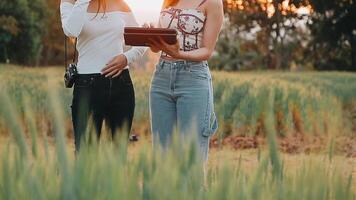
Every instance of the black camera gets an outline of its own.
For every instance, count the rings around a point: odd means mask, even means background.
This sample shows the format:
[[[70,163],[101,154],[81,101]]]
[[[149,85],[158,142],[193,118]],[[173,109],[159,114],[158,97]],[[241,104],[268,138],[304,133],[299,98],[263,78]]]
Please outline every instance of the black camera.
[[[74,84],[75,80],[76,77],[78,73],[76,64],[72,63],[66,68],[66,70],[64,76],[65,87],[68,88],[72,88]]]

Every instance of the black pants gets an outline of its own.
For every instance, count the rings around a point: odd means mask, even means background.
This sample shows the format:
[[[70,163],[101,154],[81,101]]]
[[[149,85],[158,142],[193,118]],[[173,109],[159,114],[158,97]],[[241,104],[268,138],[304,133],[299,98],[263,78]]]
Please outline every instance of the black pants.
[[[134,90],[130,75],[128,70],[124,70],[119,77],[113,78],[106,78],[102,75],[98,74],[80,74],[76,79],[73,92],[72,109],[72,118],[74,130],[75,146],[76,151],[79,151],[81,141],[86,132],[88,127],[94,127],[97,136],[100,137],[102,126],[104,118],[113,137],[114,138],[116,131],[123,131],[129,135],[131,129],[135,105],[135,97]],[[94,126],[90,126],[89,121],[92,121]]]

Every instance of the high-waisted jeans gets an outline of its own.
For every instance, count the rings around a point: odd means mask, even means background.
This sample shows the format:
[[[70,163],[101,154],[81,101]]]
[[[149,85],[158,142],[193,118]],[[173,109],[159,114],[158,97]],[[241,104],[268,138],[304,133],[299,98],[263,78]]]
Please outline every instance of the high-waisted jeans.
[[[80,145],[84,135],[87,130],[89,120],[92,120],[97,136],[100,137],[103,122],[104,118],[113,137],[115,136],[116,131],[123,131],[128,134],[130,131],[134,114],[135,102],[135,97],[133,85],[128,70],[124,70],[120,76],[115,78],[107,78],[100,74],[87,74],[79,75],[76,79],[73,92],[72,109],[72,118],[74,130],[75,147],[76,151],[79,151]],[[122,129],[126,127],[126,131]]]
[[[161,59],[157,66],[152,80],[150,94],[150,105],[151,125],[153,136],[153,143],[154,147],[160,145],[164,151],[170,147],[172,140],[172,134],[176,131],[181,136],[177,138],[183,138],[183,143],[185,138],[191,138],[195,139],[202,159],[206,161],[208,157],[209,143],[210,138],[216,131],[218,126],[214,111],[213,100],[213,96],[212,79],[207,62],[171,61]]]

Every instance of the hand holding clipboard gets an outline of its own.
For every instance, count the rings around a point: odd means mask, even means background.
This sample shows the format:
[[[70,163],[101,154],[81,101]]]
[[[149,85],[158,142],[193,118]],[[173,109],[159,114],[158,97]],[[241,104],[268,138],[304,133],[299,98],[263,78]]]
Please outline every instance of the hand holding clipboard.
[[[177,32],[175,29],[161,28],[153,28],[133,27],[126,27],[124,30],[124,35],[125,43],[126,45],[135,46],[149,46],[150,41],[163,41],[169,45],[173,45],[177,43]]]

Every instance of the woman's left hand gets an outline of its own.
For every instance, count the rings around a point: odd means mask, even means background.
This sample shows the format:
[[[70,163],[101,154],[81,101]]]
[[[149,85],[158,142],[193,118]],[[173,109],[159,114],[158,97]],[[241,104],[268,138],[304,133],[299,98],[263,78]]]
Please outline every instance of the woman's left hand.
[[[105,77],[110,77],[114,78],[120,75],[124,67],[125,68],[127,66],[128,62],[126,56],[122,54],[120,54],[112,59],[107,65],[106,63],[106,67],[101,71],[104,76],[105,74]]]
[[[181,55],[180,48],[180,46],[178,42],[175,44],[171,45],[165,42],[165,41],[161,39],[159,40],[151,40],[150,39],[149,46],[154,49],[158,49],[166,53],[170,56],[174,58],[179,59]]]

